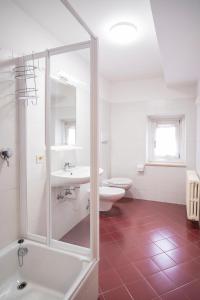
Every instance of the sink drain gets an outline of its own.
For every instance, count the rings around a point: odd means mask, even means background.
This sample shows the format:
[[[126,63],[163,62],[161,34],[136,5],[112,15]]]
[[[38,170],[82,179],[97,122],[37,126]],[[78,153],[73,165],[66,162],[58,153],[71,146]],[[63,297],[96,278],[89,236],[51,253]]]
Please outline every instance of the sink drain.
[[[24,281],[25,282],[22,282],[17,285],[17,289],[20,290],[24,289],[27,285],[28,284]]]

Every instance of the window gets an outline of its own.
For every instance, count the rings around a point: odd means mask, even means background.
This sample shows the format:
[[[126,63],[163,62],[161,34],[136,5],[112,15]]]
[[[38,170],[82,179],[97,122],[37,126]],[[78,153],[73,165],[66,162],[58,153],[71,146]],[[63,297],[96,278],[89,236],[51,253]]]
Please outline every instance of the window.
[[[184,117],[182,116],[165,117],[160,116],[154,117],[150,116],[148,119],[148,149],[147,154],[149,162],[183,162],[185,157],[184,150],[185,147],[184,142]]]
[[[75,121],[62,121],[63,123],[63,139],[62,143],[66,145],[75,145],[76,143],[76,125]]]

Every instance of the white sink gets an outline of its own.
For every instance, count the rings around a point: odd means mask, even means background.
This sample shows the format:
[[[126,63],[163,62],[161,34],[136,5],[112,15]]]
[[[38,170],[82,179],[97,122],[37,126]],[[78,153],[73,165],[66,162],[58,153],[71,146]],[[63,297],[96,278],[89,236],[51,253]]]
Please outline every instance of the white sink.
[[[66,171],[61,169],[62,170],[58,170],[51,173],[51,179],[52,187],[59,187],[71,184],[85,184],[90,182],[90,167],[88,166],[77,166]],[[100,168],[99,170],[99,174],[100,176],[103,172],[103,169]]]

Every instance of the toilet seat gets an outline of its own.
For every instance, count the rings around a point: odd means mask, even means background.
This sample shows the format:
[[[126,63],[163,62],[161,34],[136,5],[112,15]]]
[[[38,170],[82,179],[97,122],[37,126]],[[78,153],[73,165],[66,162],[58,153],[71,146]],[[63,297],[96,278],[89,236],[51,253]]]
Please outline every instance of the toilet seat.
[[[111,178],[104,181],[103,180],[103,185],[111,187],[122,188],[126,190],[127,190],[131,187],[132,183],[132,180],[128,178],[124,178],[116,177],[115,178]]]

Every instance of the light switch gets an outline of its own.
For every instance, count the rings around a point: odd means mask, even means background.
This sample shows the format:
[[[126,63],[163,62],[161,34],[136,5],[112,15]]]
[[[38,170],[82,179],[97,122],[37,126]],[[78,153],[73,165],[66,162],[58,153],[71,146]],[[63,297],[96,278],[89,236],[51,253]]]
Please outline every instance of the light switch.
[[[44,160],[45,156],[43,155],[38,154],[37,156],[36,154],[36,164],[42,164]]]

